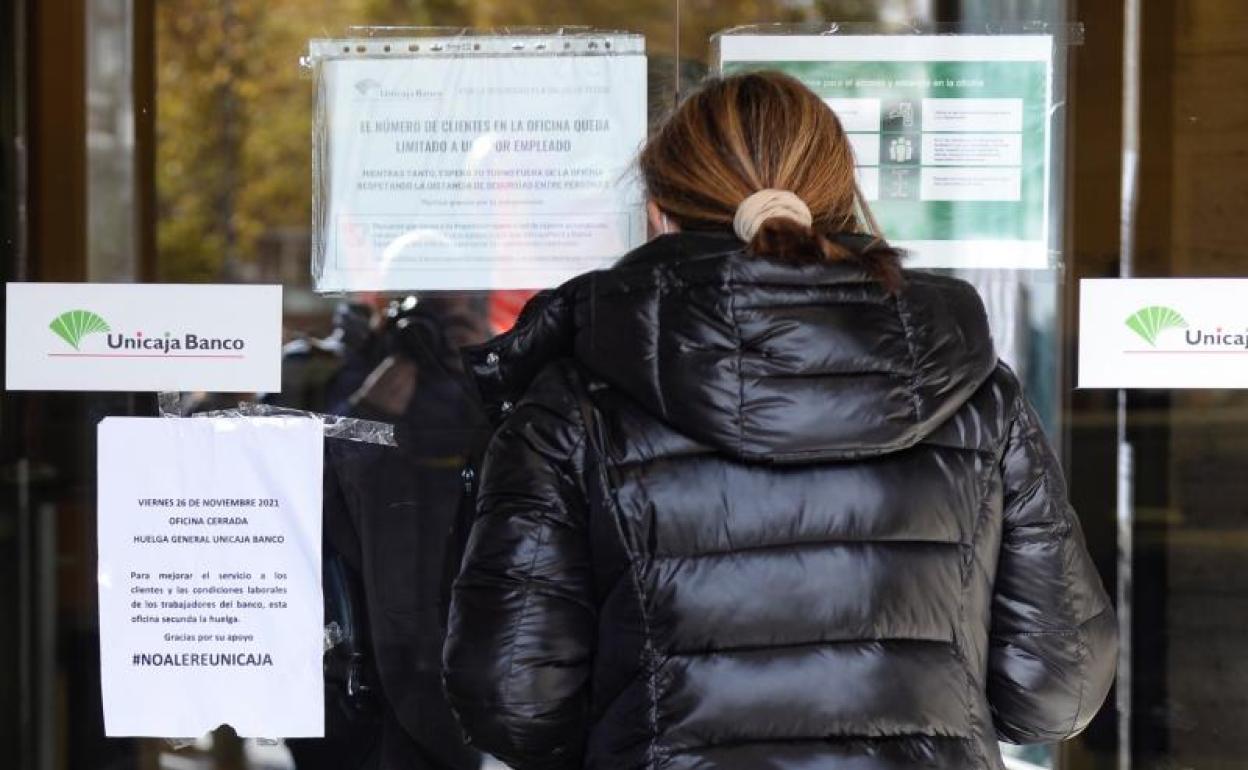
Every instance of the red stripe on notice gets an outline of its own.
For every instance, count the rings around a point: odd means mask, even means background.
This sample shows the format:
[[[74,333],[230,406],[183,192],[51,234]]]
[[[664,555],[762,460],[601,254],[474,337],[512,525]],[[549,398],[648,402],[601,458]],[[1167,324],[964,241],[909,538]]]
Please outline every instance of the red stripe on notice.
[[[106,354],[76,353],[72,354],[66,353],[48,353],[49,357],[105,358],[181,358],[204,359],[241,359],[246,356],[240,354]]]

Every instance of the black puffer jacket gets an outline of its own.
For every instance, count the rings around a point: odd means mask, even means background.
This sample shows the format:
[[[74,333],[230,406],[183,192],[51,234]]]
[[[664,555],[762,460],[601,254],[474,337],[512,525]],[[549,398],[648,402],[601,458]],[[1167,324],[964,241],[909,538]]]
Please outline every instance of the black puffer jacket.
[[[680,234],[659,238],[606,271],[589,274],[535,300],[514,331],[468,354],[484,394],[505,418],[487,453],[473,532],[455,589],[444,665],[449,698],[473,744],[518,768],[777,768],[878,770],[1003,768],[996,741],[1057,741],[1079,732],[1099,708],[1114,676],[1116,620],[1089,558],[1060,471],[1015,377],[994,355],[980,300],[969,286],[954,280],[912,273],[902,294],[891,298],[849,262],[797,269],[749,258],[731,236]]]

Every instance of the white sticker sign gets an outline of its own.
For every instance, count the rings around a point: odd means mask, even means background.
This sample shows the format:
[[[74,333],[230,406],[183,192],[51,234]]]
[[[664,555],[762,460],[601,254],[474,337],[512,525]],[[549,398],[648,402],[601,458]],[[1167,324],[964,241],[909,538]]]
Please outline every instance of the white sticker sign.
[[[297,418],[106,418],[98,430],[98,579],[102,683],[105,729],[107,736],[198,737],[226,723],[244,737],[320,737],[324,734],[323,613],[321,581],[322,425],[316,420]]]
[[[282,287],[274,285],[207,285],[44,283],[8,283],[7,288],[6,329],[6,386],[8,390],[277,392],[281,390]]]
[[[555,285],[581,272],[605,266],[645,240],[641,187],[631,165],[646,135],[646,62],[640,37],[603,41],[613,55],[515,55],[512,39],[474,38],[474,49],[452,56],[353,58],[329,58],[320,63],[318,158],[318,188],[322,197],[317,213],[313,271],[318,291],[536,289]],[[419,50],[437,50],[437,41],[420,41]]]
[[[1079,364],[1078,383],[1082,388],[1206,388],[1217,389],[1248,388],[1248,308],[1243,301],[1248,289],[1248,279],[1093,279],[1080,282]]]

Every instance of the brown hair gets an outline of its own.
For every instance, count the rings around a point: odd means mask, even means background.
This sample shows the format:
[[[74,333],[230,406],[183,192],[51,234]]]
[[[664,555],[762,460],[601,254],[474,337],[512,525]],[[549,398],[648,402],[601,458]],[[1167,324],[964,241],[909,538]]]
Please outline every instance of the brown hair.
[[[789,75],[767,71],[713,79],[685,99],[645,145],[638,163],[650,199],[683,230],[730,229],[739,204],[749,196],[763,189],[788,190],[801,199],[811,211],[813,223],[808,227],[790,218],[766,218],[748,245],[751,254],[795,265],[842,259],[856,259],[891,291],[901,285],[900,255],[881,240],[879,229],[856,183],[852,150],[836,115],[818,96]],[[830,239],[838,233],[870,234],[876,237],[863,251],[854,254]]]

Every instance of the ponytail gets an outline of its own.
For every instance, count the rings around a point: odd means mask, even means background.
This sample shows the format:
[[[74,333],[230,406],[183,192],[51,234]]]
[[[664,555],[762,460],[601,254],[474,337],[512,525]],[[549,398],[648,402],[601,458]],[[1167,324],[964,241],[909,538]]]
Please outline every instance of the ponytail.
[[[751,254],[781,263],[799,265],[841,260],[857,261],[868,274],[880,282],[892,293],[900,288],[902,279],[898,252],[877,238],[862,251],[856,253],[831,240],[814,227],[810,210],[796,194],[786,190],[764,189],[750,195],[738,205],[733,222],[733,230],[746,243]]]
[[[762,223],[747,244],[751,254],[782,263],[794,265],[809,264],[845,256],[840,248],[815,233],[811,227],[791,219],[780,217],[773,217]]]
[[[857,184],[853,151],[839,119],[820,97],[792,77],[778,72],[753,72],[711,80],[689,95],[654,133],[637,159],[649,199],[682,230],[732,229],[756,256],[796,264],[836,260],[855,261],[892,291],[900,288],[902,275],[897,253],[878,238],[865,249],[846,245],[835,235],[878,235],[880,231]]]

